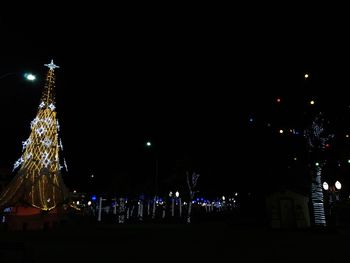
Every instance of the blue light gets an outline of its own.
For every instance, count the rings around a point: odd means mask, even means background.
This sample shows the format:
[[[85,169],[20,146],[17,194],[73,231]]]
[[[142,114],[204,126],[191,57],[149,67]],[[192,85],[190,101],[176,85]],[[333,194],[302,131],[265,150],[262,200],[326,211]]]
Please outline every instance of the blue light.
[[[97,197],[94,195],[90,198],[94,201],[96,201]]]

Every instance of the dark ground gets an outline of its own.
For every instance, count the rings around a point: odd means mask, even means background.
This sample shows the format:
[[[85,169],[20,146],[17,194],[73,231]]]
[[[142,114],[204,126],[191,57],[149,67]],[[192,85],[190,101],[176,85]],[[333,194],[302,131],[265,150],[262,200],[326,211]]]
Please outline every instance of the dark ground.
[[[267,262],[298,262],[313,261],[329,262],[346,258],[348,245],[350,240],[350,228],[340,228],[330,231],[300,230],[296,231],[288,230],[271,230],[263,226],[237,225],[226,221],[222,222],[199,223],[191,225],[181,224],[128,224],[124,225],[108,224],[69,224],[52,230],[42,231],[13,232],[0,230],[0,262],[113,262],[141,260],[147,262],[165,262],[169,261],[186,262],[190,260],[211,261],[248,262],[252,261]]]

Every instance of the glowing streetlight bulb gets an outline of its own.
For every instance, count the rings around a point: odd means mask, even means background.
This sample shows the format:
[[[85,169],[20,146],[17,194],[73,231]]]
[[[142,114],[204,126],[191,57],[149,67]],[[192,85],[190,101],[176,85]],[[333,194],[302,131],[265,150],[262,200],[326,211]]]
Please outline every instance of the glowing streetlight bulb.
[[[92,203],[91,201],[88,201],[87,205],[88,204],[89,207]]]
[[[24,76],[27,80],[32,81],[36,80],[36,76],[31,73],[25,73]]]
[[[149,141],[147,141],[146,144],[147,147],[151,147],[152,145],[153,144]]]
[[[336,189],[340,190],[342,187],[341,183],[338,181],[336,181],[335,184]]]
[[[324,182],[323,185],[323,189],[327,191],[329,188],[329,186],[327,182]]]
[[[315,103],[314,99],[313,101],[312,99],[310,102],[311,105],[314,105]]]
[[[180,192],[176,191],[175,195],[178,199],[179,195],[179,193]]]
[[[283,129],[280,129],[279,132],[281,134],[283,134],[284,133]]]
[[[318,166],[319,166],[319,162],[316,162],[315,165]]]
[[[309,78],[309,76],[310,75],[306,74],[304,76],[305,79]]]

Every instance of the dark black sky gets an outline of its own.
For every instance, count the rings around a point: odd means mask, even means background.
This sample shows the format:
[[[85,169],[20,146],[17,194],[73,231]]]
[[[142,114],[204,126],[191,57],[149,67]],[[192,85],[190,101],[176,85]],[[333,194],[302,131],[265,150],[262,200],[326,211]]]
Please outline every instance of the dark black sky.
[[[11,167],[20,154],[22,141],[29,135],[30,121],[34,118],[42,89],[45,70],[44,66],[52,57],[61,68],[57,70],[57,104],[67,162],[71,169],[65,180],[73,188],[89,189],[89,177],[93,172],[97,181],[94,185],[101,190],[115,187],[119,191],[151,191],[154,151],[159,156],[160,182],[167,191],[173,178],[178,186],[184,182],[184,170],[195,170],[201,173],[202,189],[213,193],[238,189],[260,189],[276,184],[297,184],[304,182],[305,170],[303,164],[291,172],[287,169],[289,157],[295,154],[303,155],[302,139],[289,139],[281,143],[275,132],[265,128],[268,121],[274,128],[294,126],[302,129],[313,111],[322,110],[328,112],[340,133],[347,129],[339,117],[345,118],[348,101],[345,95],[349,82],[348,50],[343,16],[329,11],[323,11],[283,8],[279,9],[224,7],[200,6],[176,7],[142,6],[118,7],[84,4],[84,7],[61,6],[54,9],[46,7],[19,10],[14,7],[0,12],[1,50],[0,74],[30,70],[39,75],[41,79],[36,83],[27,84],[14,76],[1,80],[0,106],[2,119],[0,163],[1,167]],[[150,138],[154,144],[153,154],[144,149],[144,142]],[[307,102],[313,98],[318,102],[317,110],[310,108]],[[275,103],[276,96],[283,98],[283,105],[278,108]],[[309,72],[311,77],[307,84],[303,79],[304,72]],[[254,117],[254,124],[249,123],[249,117]],[[345,146],[338,151],[347,151]]]

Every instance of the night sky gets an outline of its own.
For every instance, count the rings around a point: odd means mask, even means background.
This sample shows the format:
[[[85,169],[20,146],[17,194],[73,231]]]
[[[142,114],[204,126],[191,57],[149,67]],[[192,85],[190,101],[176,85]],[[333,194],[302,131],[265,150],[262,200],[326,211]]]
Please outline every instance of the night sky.
[[[350,98],[346,95],[349,84],[349,59],[347,37],[341,15],[331,20],[328,13],[309,12],[297,13],[284,11],[265,13],[260,11],[205,7],[156,9],[150,6],[121,8],[87,6],[82,9],[66,7],[63,12],[41,9],[31,13],[27,10],[1,10],[0,22],[1,36],[1,50],[0,73],[31,71],[40,78],[36,83],[27,83],[15,75],[0,79],[0,116],[1,120],[0,165],[1,169],[10,169],[21,154],[21,142],[29,136],[30,122],[35,116],[43,86],[46,69],[43,65],[53,59],[61,68],[56,70],[57,110],[69,173],[63,176],[69,187],[83,191],[114,191],[126,193],[153,192],[155,157],[159,160],[159,176],[160,192],[185,187],[185,171],[200,173],[199,185],[202,192],[209,194],[231,193],[237,190],[249,192],[286,188],[308,189],[309,172],[305,139],[301,136],[317,112],[322,111],[330,122],[330,128],[336,136],[327,150],[328,163],[325,177],[338,178],[346,185],[350,172],[350,137],[347,142],[346,134],[350,132]],[[153,148],[148,150],[145,145],[146,140],[152,140]],[[311,76],[304,80],[305,72]],[[309,105],[312,99],[316,105]]]

